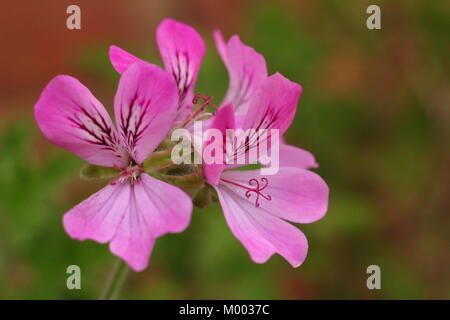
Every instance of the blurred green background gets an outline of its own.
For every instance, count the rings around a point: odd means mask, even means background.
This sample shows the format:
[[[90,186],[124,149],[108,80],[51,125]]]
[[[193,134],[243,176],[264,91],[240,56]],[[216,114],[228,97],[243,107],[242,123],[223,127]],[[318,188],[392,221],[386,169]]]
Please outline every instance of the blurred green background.
[[[108,46],[114,43],[149,61],[161,64],[154,36],[156,27],[163,18],[172,17],[194,26],[204,37],[208,47],[196,91],[211,95],[219,102],[227,87],[227,74],[212,42],[212,31],[219,27],[227,38],[235,33],[265,56],[270,73],[280,72],[304,87],[295,121],[287,135],[288,142],[311,150],[320,164],[319,173],[331,187],[328,215],[317,223],[300,226],[310,241],[309,257],[300,268],[294,269],[277,254],[262,266],[251,262],[245,250],[229,231],[218,205],[194,212],[190,227],[182,234],[164,236],[157,241],[147,271],[131,274],[123,289],[122,298],[177,299],[351,299],[446,299],[450,298],[450,195],[449,191],[450,135],[450,67],[449,63],[450,1],[340,1],[336,0],[306,1],[97,1],[78,0],[82,15],[82,30],[69,32],[65,25],[67,7],[72,1],[19,1],[0,4],[1,74],[0,81],[0,298],[63,299],[97,299],[115,261],[105,245],[71,240],[63,231],[61,219],[65,212],[107,183],[80,180],[79,173],[84,161],[46,141],[39,131],[33,117],[33,106],[45,84],[56,74],[69,74],[81,80],[107,107],[111,109],[118,78],[107,58]],[[66,285],[66,267],[72,264],[80,265],[82,272],[82,290],[67,290]],[[382,274],[382,289],[369,291],[366,286],[366,267],[372,264],[380,265]],[[381,5],[382,30],[368,30],[366,8],[371,4]]]

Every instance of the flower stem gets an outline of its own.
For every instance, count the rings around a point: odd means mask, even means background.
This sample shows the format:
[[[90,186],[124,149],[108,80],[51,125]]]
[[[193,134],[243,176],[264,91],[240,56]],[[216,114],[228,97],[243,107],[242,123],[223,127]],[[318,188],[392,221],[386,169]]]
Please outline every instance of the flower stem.
[[[101,295],[99,300],[115,300],[118,296],[123,285],[126,277],[130,270],[126,263],[119,258],[118,258],[112,271],[109,277]]]

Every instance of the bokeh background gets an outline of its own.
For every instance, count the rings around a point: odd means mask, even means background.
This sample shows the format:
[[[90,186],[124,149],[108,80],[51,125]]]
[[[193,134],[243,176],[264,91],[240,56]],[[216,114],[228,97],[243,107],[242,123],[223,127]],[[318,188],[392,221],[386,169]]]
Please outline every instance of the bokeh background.
[[[0,298],[61,299],[97,299],[115,262],[106,245],[71,240],[63,231],[61,220],[62,214],[108,182],[83,181],[78,175],[84,161],[46,141],[39,131],[33,117],[33,106],[45,84],[56,74],[69,74],[78,78],[110,109],[119,77],[108,62],[108,45],[115,44],[152,62],[161,64],[154,36],[156,27],[163,18],[172,17],[194,26],[204,37],[208,48],[196,91],[215,96],[218,103],[227,88],[227,74],[212,42],[212,31],[219,27],[227,37],[236,34],[266,57],[270,73],[280,72],[304,87],[295,121],[287,136],[288,142],[312,151],[321,165],[316,171],[327,181],[331,190],[328,215],[318,223],[300,226],[310,241],[309,257],[300,268],[294,269],[278,255],[263,265],[254,264],[238,241],[231,235],[218,205],[195,211],[190,227],[182,234],[168,235],[157,241],[148,270],[128,276],[121,298],[182,299],[351,299],[450,299],[450,169],[450,108],[450,67],[449,63],[450,1],[381,1],[296,0],[288,1],[157,1],[19,0],[0,3]],[[366,7],[371,4],[381,5],[383,29],[371,31],[366,28]],[[69,31],[66,27],[66,7],[77,3],[81,8],[82,30]],[[366,289],[366,267],[372,264],[380,265],[382,274],[382,290]],[[66,289],[66,266],[78,264],[82,271],[82,290]]]

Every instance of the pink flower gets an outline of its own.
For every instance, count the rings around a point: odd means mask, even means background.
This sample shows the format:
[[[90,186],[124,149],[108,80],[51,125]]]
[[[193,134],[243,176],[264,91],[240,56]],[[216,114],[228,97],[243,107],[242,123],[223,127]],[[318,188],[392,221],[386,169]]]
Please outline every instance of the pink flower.
[[[282,143],[280,147],[280,163],[282,167],[276,175],[264,177],[257,171],[223,171],[232,167],[219,164],[208,165],[204,163],[203,168],[206,179],[216,189],[228,223],[233,233],[247,249],[255,262],[264,263],[273,253],[277,252],[287,259],[294,267],[303,263],[307,250],[307,241],[302,232],[284,220],[303,223],[313,222],[323,217],[327,209],[328,187],[318,175],[305,169],[318,167],[314,156],[305,150]],[[228,89],[215,118],[203,122],[223,131],[228,128],[241,128],[280,129],[280,136],[287,130],[295,114],[297,102],[301,92],[301,87],[278,74],[268,77],[265,59],[252,48],[242,43],[237,35],[233,36],[227,43],[217,30],[214,35],[218,51],[228,71],[230,81]],[[193,90],[205,49],[202,39],[193,28],[173,20],[167,19],[160,24],[157,31],[157,40],[166,70],[173,75],[178,85],[180,102],[178,107],[177,124],[183,124],[192,111]],[[119,48],[113,46],[109,49],[111,62],[118,72],[123,72],[132,63],[139,59]],[[210,105],[210,98],[205,98],[205,105]]]
[[[327,211],[328,195],[328,188],[325,182],[316,174],[304,168],[315,166],[314,158],[303,157],[299,166],[283,165],[275,175],[262,176],[259,170],[238,171],[228,170],[233,166],[218,164],[202,164],[206,179],[216,190],[227,222],[232,232],[248,251],[253,261],[264,264],[274,253],[280,254],[294,267],[301,265],[306,257],[308,246],[307,240],[303,233],[287,221],[298,223],[310,223],[321,219]],[[220,108],[211,124],[211,128],[220,129],[225,136],[225,130],[239,128],[278,129],[281,137],[288,128],[293,118],[301,91],[301,87],[277,73],[261,80],[257,88],[252,89],[252,94],[249,98],[246,112],[239,121],[235,118],[233,106],[231,103]],[[246,143],[234,146],[233,154],[249,153],[252,148],[258,148],[262,140],[250,138]],[[298,149],[288,153],[299,153]],[[240,104],[237,109],[244,105]]]
[[[194,89],[200,67],[205,51],[205,46],[201,37],[193,28],[189,26],[171,19],[164,19],[157,28],[156,37],[165,68],[173,77],[177,83],[178,91],[178,95],[177,114],[175,119],[174,126],[180,125],[192,111],[192,101],[194,97]],[[122,49],[116,46],[111,46],[109,53],[111,62],[117,72],[121,74],[131,65],[135,62],[142,60]]]
[[[157,28],[157,41],[166,71],[148,63],[115,46],[110,46],[110,59],[115,69],[122,75],[114,104],[116,128],[103,107],[82,84],[69,76],[58,76],[48,84],[35,107],[35,115],[41,129],[49,140],[72,152],[94,165],[114,167],[120,170],[119,178],[65,214],[63,221],[67,233],[73,238],[81,240],[90,239],[103,243],[110,242],[111,251],[123,259],[136,271],[145,270],[155,238],[167,233],[182,232],[189,223],[192,207],[191,200],[184,192],[173,186],[146,175],[141,164],[174,127],[185,127],[193,121],[210,115],[203,109],[213,105],[212,98],[201,94],[194,95],[194,88],[205,51],[204,43],[199,34],[191,27],[167,18]],[[255,262],[262,263],[278,252],[296,268],[306,258],[308,243],[303,233],[287,221],[298,223],[314,222],[325,215],[328,203],[328,187],[318,175],[305,169],[317,167],[314,156],[309,152],[282,142],[279,146],[281,167],[275,175],[263,176],[259,170],[235,171],[236,165],[203,163],[203,171],[207,182],[216,190],[228,224],[233,234],[239,239]],[[226,43],[218,31],[214,36],[219,53],[229,73],[230,83],[227,92],[214,117],[203,121],[206,127],[218,129],[225,134],[225,129],[277,129],[281,137],[292,123],[302,88],[278,73],[268,77],[264,57],[234,36]],[[262,145],[262,138],[246,140],[245,144],[234,146],[234,154],[246,154]],[[205,102],[194,112],[193,106],[199,99]]]
[[[141,271],[147,267],[150,254],[156,238],[167,233],[175,233],[183,231],[189,224],[192,208],[191,199],[181,190],[171,185],[153,178],[144,173],[141,164],[159,144],[168,132],[177,114],[179,98],[177,86],[171,74],[157,67],[144,63],[135,63],[122,74],[114,102],[115,126],[101,103],[77,80],[69,76],[61,75],[52,79],[42,93],[35,107],[35,116],[41,130],[50,141],[72,152],[91,164],[118,168],[121,175],[111,183],[66,213],[63,218],[63,224],[66,231],[72,238],[80,240],[90,239],[102,243],[109,242],[110,251],[124,260],[136,271]]]
[[[242,124],[246,116],[248,122],[253,117],[247,115],[251,101],[255,98],[260,87],[266,80],[267,76],[267,69],[265,59],[260,53],[256,52],[253,48],[242,43],[237,35],[232,36],[228,42],[225,42],[220,32],[216,31],[214,35],[217,49],[228,71],[230,81],[227,92],[221,106],[232,103],[235,112],[237,124]],[[285,166],[291,166],[305,168],[314,168],[318,167],[314,157],[310,152],[297,147],[285,144],[283,139],[281,139],[280,150],[280,165]],[[285,120],[290,123],[295,113],[294,107],[291,114],[284,114]],[[259,111],[256,107],[252,112],[258,115]],[[264,100],[260,103],[268,103]],[[279,99],[275,96],[274,100]],[[274,95],[278,95],[275,91]]]
[[[192,27],[171,19],[164,19],[157,28],[156,37],[159,48],[166,70],[172,74],[177,83],[178,88],[179,100],[177,115],[173,126],[184,126],[185,120],[192,112],[192,103],[195,85],[205,51],[205,45],[200,35]],[[242,43],[237,35],[232,36],[229,41],[225,42],[220,32],[215,30],[214,37],[218,51],[228,71],[230,82],[227,92],[221,104],[222,107],[231,102],[236,112],[237,122],[242,121],[243,117],[247,112],[251,98],[255,95],[257,89],[267,76],[267,69],[264,57],[252,48]],[[312,154],[305,150],[282,143],[280,147],[280,162],[286,166],[298,166],[306,168],[314,168],[318,166]],[[123,73],[132,63],[142,60],[116,46],[111,46],[109,52],[111,63],[119,73]]]

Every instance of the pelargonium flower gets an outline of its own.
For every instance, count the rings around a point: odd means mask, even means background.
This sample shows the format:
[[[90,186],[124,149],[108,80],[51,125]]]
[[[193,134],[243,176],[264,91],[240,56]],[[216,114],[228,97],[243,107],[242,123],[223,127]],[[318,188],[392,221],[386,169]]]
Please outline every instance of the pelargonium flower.
[[[315,161],[308,161],[307,157],[302,159],[304,166],[281,166],[276,174],[263,176],[259,170],[229,170],[235,165],[227,165],[228,158],[224,156],[223,164],[213,164],[203,163],[204,174],[208,182],[216,191],[227,222],[233,234],[245,246],[253,261],[264,264],[274,253],[279,253],[294,267],[300,266],[306,257],[308,246],[307,239],[301,231],[286,221],[301,223],[310,223],[321,219],[326,213],[328,201],[328,188],[325,182],[316,174],[305,168],[315,166]],[[247,112],[239,122],[236,121],[233,107],[231,103],[220,108],[211,124],[211,128],[219,129],[225,137],[228,128],[279,130],[279,136],[283,135],[290,125],[294,116],[301,89],[299,85],[277,73],[262,80],[259,86],[250,98]],[[258,149],[263,140],[249,138],[242,145],[234,144],[232,155],[249,153],[253,149]]]
[[[229,73],[230,83],[226,95],[219,107],[212,104],[212,97],[194,93],[195,84],[205,51],[203,40],[193,28],[168,18],[157,27],[157,40],[166,70],[150,64],[115,46],[110,46],[110,61],[121,77],[114,105],[116,128],[104,108],[80,82],[68,76],[58,76],[49,83],[36,105],[35,113],[39,126],[49,140],[76,154],[93,165],[116,168],[119,174],[113,182],[65,214],[63,221],[67,233],[73,238],[81,240],[90,239],[103,243],[110,242],[110,250],[127,262],[135,271],[145,269],[155,239],[169,232],[182,232],[189,223],[192,207],[191,199],[178,188],[147,175],[143,167],[144,160],[159,158],[154,151],[172,129],[179,127],[189,128],[194,120],[202,119],[205,126],[221,130],[236,128],[249,129],[277,129],[282,137],[292,121],[302,88],[277,73],[269,78],[264,57],[234,36],[226,43],[218,31],[214,35],[217,47]],[[198,174],[198,167],[180,169],[180,176],[168,174],[171,169],[166,167],[160,172],[150,173],[188,191],[195,203],[204,205],[210,200],[209,189],[205,187],[203,177],[216,191],[230,229],[246,248],[255,262],[263,263],[274,253],[279,253],[294,266],[301,265],[307,253],[307,241],[302,232],[286,221],[308,223],[320,219],[327,211],[328,187],[318,175],[305,169],[318,166],[312,153],[284,143],[279,144],[281,169],[274,176],[262,176],[259,171],[234,171],[235,165],[221,164],[203,164],[204,177]],[[248,153],[253,148],[260,148],[261,138],[236,147],[234,153]],[[214,117],[205,120],[205,116],[213,115],[204,110],[208,105],[218,109]],[[196,111],[192,108],[201,98],[204,102]],[[163,158],[169,155],[171,146],[169,142],[169,149],[162,151]]]
[[[114,101],[115,126],[103,106],[86,87],[73,77],[60,75],[51,80],[44,90],[35,106],[35,116],[41,130],[50,141],[70,151],[93,165],[117,168],[119,174],[111,183],[66,213],[63,218],[64,228],[70,237],[80,240],[90,239],[102,243],[109,242],[110,251],[124,260],[137,272],[146,268],[155,239],[167,233],[175,233],[183,231],[189,224],[192,208],[192,201],[181,189],[147,175],[142,167],[142,163],[160,143],[169,131],[176,116],[179,104],[179,97],[177,85],[171,74],[158,67],[137,61],[123,72]]]
[[[179,102],[176,120],[174,122],[175,127],[190,124],[200,116],[199,110],[193,111],[194,91],[195,85],[205,51],[204,42],[198,32],[190,26],[171,19],[165,19],[159,25],[156,32],[156,38],[163,61],[166,70],[172,74],[178,85]],[[249,46],[241,42],[239,36],[233,35],[226,43],[220,31],[214,31],[214,37],[217,49],[228,71],[229,77],[229,87],[220,106],[224,106],[231,102],[235,110],[237,122],[241,122],[248,110],[249,104],[262,82],[267,78],[267,69],[264,57]],[[279,147],[281,163],[287,166],[317,167],[314,157],[310,152],[297,147],[281,143]],[[109,53],[111,63],[118,72],[123,73],[132,63],[143,60],[116,46],[111,46]],[[209,103],[204,105],[213,105]]]
[[[173,77],[177,83],[178,91],[178,95],[177,114],[174,122],[174,126],[180,126],[192,111],[192,103],[194,96],[194,91],[195,85],[202,60],[205,53],[205,45],[200,35],[193,28],[189,26],[171,19],[164,19],[157,28],[156,38],[165,68]],[[143,61],[130,53],[118,47],[113,45],[110,49],[109,53],[111,62],[116,71],[121,74],[136,61]]]
[[[248,250],[253,260],[260,263],[266,261],[273,253],[278,252],[294,266],[300,265],[306,256],[307,248],[307,241],[302,232],[285,221],[308,223],[319,219],[327,212],[328,188],[320,177],[306,168],[318,167],[314,156],[305,150],[281,142],[279,146],[281,168],[276,175],[264,177],[257,171],[229,171],[233,166],[222,164],[202,164],[206,179],[217,191],[227,222],[234,234]],[[214,34],[217,49],[227,69],[230,82],[225,96],[218,109],[217,116],[203,122],[204,126],[224,130],[230,128],[257,129],[279,129],[281,137],[292,122],[301,91],[301,87],[278,74],[268,77],[265,59],[262,55],[240,41],[236,34],[226,42],[217,30]],[[158,26],[156,37],[165,67],[173,76],[178,84],[180,101],[177,122],[178,126],[183,126],[196,118],[205,106],[211,105],[212,96],[195,95],[194,103],[201,97],[205,102],[199,110],[193,111],[191,102],[194,87],[204,53],[204,45],[198,33],[191,27],[167,18]],[[118,72],[122,72],[132,63],[141,59],[113,45],[110,49],[110,60]],[[243,152],[249,152],[249,147]],[[250,147],[257,148],[258,144]]]
[[[238,35],[233,35],[226,43],[220,31],[214,31],[214,37],[217,49],[225,65],[229,75],[229,86],[221,105],[224,106],[231,103],[235,111],[235,116],[238,127],[242,127],[244,119],[250,122],[251,116],[247,116],[251,102],[254,100],[260,88],[268,78],[266,62],[263,56],[251,47],[242,43]],[[282,136],[280,136],[279,154],[280,160],[280,165],[307,168],[314,168],[318,167],[314,157],[310,152],[300,148],[286,144]],[[288,124],[292,121],[293,114],[285,114],[281,118],[285,119]],[[258,107],[251,111],[258,114]],[[249,128],[248,122],[246,127]],[[261,102],[266,104],[266,101]],[[280,92],[281,95],[285,93]]]

